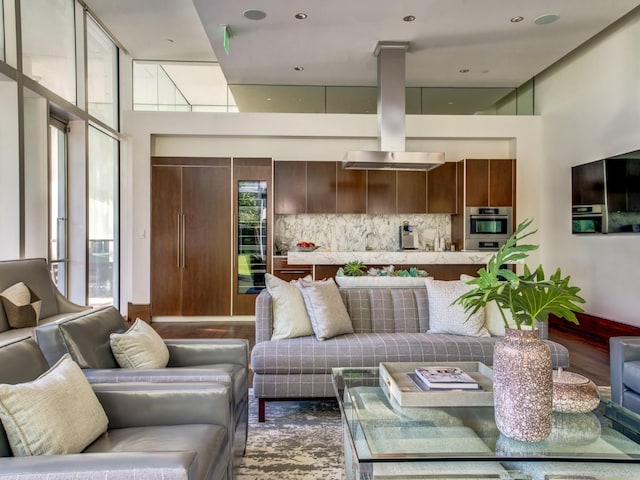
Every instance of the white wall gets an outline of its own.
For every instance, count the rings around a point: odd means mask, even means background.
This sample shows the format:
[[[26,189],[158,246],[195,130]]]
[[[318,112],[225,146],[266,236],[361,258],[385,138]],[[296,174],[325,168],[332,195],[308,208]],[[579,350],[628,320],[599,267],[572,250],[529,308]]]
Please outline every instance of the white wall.
[[[543,117],[542,182],[540,186],[540,195],[542,202],[542,234],[541,257],[545,265],[562,267],[563,273],[571,275],[587,302],[585,310],[591,314],[640,327],[640,235],[615,235],[581,236],[571,235],[570,215],[571,195],[570,167],[620,153],[640,149],[640,11],[569,57],[536,79],[536,112]]]
[[[265,156],[280,160],[340,160],[348,149],[377,149],[377,120],[375,115],[287,114],[161,113],[128,111],[123,114],[123,131],[127,139],[122,150],[122,249],[126,256],[122,262],[122,280],[121,303],[148,303],[150,299],[150,155],[211,156]],[[437,149],[444,152],[448,161],[456,161],[465,158],[517,158],[518,218],[537,217],[540,213],[538,192],[541,155],[540,145],[541,131],[540,118],[532,116],[408,116],[407,121],[407,150]]]
[[[0,178],[0,205],[10,207],[0,209],[0,223],[3,227],[0,237],[0,259],[4,260],[18,258],[20,254],[20,205],[18,128],[18,105],[17,84],[12,81],[0,81],[0,125],[0,164],[2,171]]]

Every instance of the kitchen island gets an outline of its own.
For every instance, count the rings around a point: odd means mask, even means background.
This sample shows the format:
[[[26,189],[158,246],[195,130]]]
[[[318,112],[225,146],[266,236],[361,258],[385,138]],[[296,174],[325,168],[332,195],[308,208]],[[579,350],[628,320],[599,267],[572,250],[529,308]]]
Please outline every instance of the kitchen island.
[[[427,271],[429,275],[437,279],[446,280],[458,279],[461,274],[475,275],[480,268],[484,267],[494,252],[469,251],[443,252],[405,250],[401,251],[321,251],[307,252],[289,251],[287,257],[287,265],[292,266],[310,266],[314,279],[320,279],[335,276],[337,269],[350,261],[360,261],[368,267],[381,267],[393,264],[396,269],[407,269],[414,267]]]

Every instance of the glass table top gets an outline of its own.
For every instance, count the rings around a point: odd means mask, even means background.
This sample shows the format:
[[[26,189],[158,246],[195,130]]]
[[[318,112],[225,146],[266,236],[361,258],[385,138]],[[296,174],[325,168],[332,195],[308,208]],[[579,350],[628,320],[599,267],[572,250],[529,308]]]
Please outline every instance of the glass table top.
[[[602,397],[599,406],[592,412],[582,414],[554,413],[552,433],[545,441],[532,443],[512,440],[500,434],[495,424],[493,406],[421,407],[402,407],[397,403],[380,377],[378,368],[338,368],[333,370],[333,383],[343,416],[346,436],[359,461],[385,462],[422,461],[561,461],[638,463],[640,459],[640,417]],[[466,392],[451,392],[463,396]]]

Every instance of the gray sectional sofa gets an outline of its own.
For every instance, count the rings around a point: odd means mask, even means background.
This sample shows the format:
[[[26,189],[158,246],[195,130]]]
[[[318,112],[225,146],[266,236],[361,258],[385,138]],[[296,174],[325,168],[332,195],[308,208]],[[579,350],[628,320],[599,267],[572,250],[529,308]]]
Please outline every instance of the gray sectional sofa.
[[[435,333],[425,333],[429,328],[429,304],[426,288],[352,288],[339,291],[351,319],[354,332],[320,341],[313,335],[275,340],[271,339],[274,319],[272,297],[265,288],[256,299],[256,342],[251,354],[251,364],[254,374],[253,383],[254,395],[259,401],[259,420],[264,421],[266,400],[277,400],[307,398],[329,398],[334,396],[331,380],[332,367],[367,367],[378,366],[380,362],[479,361],[492,366],[495,336],[478,337]],[[569,367],[569,351],[562,345],[546,340],[550,346],[554,367]],[[539,325],[541,338],[547,339],[547,325]]]

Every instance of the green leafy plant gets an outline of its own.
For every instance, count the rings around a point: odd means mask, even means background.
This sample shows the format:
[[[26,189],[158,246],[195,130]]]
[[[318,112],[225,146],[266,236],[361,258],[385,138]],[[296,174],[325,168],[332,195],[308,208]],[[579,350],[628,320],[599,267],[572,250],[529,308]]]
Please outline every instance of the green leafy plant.
[[[479,269],[477,277],[467,283],[475,288],[454,300],[453,304],[461,304],[470,316],[491,301],[495,301],[500,310],[505,326],[511,327],[503,311],[511,311],[517,330],[523,326],[534,327],[536,321],[542,322],[547,321],[550,313],[578,325],[575,312],[584,312],[578,304],[586,301],[577,294],[581,288],[569,285],[570,277],[562,277],[560,267],[547,280],[541,265],[532,272],[525,263],[523,275],[518,275],[510,269],[504,267],[505,264],[519,262],[528,257],[529,253],[537,249],[537,245],[521,244],[522,240],[534,234],[536,230],[524,233],[534,220],[528,219],[520,224],[514,233],[489,261],[486,268]]]
[[[353,261],[346,263],[342,268],[344,276],[362,276],[366,275],[366,266],[360,261]]]

